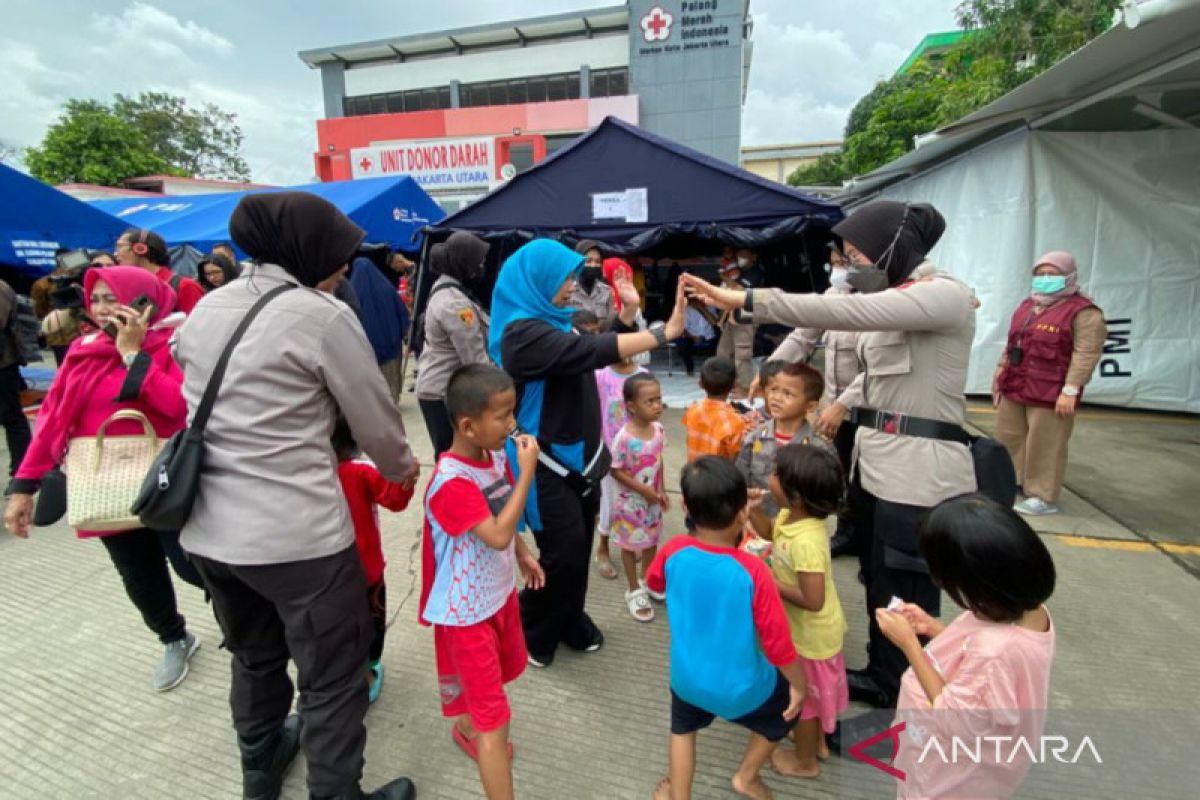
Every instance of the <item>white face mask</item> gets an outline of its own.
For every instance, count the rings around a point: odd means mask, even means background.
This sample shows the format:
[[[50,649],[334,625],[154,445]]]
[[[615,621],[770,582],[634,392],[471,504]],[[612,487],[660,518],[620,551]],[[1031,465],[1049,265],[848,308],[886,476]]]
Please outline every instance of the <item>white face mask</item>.
[[[849,269],[842,267],[833,267],[830,272],[830,282],[832,287],[836,290],[843,292],[849,292],[851,288],[848,278]]]
[[[750,258],[745,257],[738,257],[737,262],[738,268],[745,269],[751,266]]]

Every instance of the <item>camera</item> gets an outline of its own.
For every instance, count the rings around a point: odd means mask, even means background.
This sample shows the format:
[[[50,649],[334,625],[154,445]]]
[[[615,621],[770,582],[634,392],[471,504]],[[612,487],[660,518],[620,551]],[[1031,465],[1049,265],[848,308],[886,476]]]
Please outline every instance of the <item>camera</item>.
[[[54,309],[76,310],[84,308],[83,276],[91,267],[91,257],[85,249],[63,251],[56,255],[56,270],[48,277],[52,287],[48,295],[49,302]]]

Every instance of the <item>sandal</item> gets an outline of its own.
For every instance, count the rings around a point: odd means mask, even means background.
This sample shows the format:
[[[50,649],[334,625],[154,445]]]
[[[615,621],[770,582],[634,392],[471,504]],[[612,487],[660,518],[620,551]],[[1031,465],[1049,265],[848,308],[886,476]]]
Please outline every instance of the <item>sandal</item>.
[[[456,725],[452,725],[452,736],[453,740],[464,753],[470,757],[473,761],[478,762],[479,757],[477,741],[467,738]],[[507,752],[510,762],[513,757],[513,745],[510,740],[507,744]]]
[[[646,589],[640,587],[634,590],[626,590],[625,595],[625,601],[629,612],[636,621],[646,623],[653,621],[655,617],[655,612],[650,602],[649,595]]]
[[[618,575],[617,571],[610,558],[608,557],[597,555],[594,560],[598,573],[602,578],[609,579],[615,579]]]

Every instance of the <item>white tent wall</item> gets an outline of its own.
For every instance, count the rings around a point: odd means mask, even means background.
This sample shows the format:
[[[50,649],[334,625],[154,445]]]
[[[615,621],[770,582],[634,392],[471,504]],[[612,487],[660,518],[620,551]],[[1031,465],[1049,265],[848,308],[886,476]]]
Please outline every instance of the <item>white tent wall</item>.
[[[1200,413],[1200,130],[1162,130],[1138,132],[1059,133],[1018,130],[936,167],[884,189],[877,197],[934,204],[947,218],[947,231],[930,258],[974,287],[981,304],[967,388],[969,394],[989,394],[992,373],[1004,346],[1011,314],[1028,293],[1033,261],[1044,252],[1059,249],[1072,252],[1080,263],[1080,285],[1104,311],[1110,327],[1104,355],[1084,395],[1088,402],[1118,406]]]

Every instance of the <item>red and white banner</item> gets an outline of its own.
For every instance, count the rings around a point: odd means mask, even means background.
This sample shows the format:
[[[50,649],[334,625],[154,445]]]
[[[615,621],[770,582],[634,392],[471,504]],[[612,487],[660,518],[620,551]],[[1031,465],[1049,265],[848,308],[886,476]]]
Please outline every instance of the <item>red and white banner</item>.
[[[425,189],[488,188],[497,182],[494,137],[423,140],[376,145],[352,149],[350,157],[353,178],[410,175]]]

